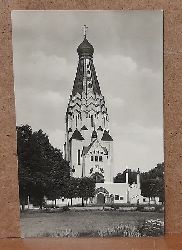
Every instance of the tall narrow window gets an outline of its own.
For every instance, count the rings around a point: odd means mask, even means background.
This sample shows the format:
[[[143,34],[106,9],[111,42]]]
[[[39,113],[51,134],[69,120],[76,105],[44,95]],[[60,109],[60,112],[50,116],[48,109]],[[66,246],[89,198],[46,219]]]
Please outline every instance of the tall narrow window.
[[[91,126],[94,127],[93,115],[91,115]]]
[[[94,159],[92,155],[91,157],[91,161],[95,160]]]
[[[98,161],[98,156],[95,156],[95,161]]]
[[[99,156],[99,161],[102,162],[103,160],[102,156]]]
[[[80,150],[78,150],[78,165],[80,165]]]
[[[76,129],[77,127],[77,114],[76,116]]]

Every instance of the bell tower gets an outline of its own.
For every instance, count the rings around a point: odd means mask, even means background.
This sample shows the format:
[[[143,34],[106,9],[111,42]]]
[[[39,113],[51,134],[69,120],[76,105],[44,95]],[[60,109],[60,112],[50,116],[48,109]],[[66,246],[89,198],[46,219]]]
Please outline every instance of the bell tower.
[[[99,175],[102,178],[96,178],[103,181],[112,182],[113,178],[112,159],[113,161],[113,140],[110,134],[109,127],[109,118],[104,97],[101,92],[94,65],[93,59],[94,49],[90,42],[87,39],[87,31],[88,27],[84,24],[84,35],[83,40],[77,49],[78,57],[78,63],[76,75],[73,86],[72,92],[69,99],[65,118],[66,130],[66,138],[64,147],[65,159],[70,162],[70,166],[72,170],[72,176],[76,177],[91,176]]]

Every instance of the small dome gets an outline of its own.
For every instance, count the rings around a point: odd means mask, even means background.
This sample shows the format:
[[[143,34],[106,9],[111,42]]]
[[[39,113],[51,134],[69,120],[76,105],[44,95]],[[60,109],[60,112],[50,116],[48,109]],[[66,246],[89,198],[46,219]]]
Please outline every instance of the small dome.
[[[94,48],[93,47],[85,37],[83,41],[80,45],[79,45],[77,49],[77,54],[78,52],[79,56],[85,55],[89,55],[92,56],[94,52]]]
[[[69,128],[68,132],[72,132],[72,130],[73,129]]]
[[[97,138],[97,132],[94,130],[92,133],[92,138]]]

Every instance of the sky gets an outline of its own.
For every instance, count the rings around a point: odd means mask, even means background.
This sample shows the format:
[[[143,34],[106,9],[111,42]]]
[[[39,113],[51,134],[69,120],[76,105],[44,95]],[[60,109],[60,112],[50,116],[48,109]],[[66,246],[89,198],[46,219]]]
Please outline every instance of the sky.
[[[87,38],[94,47],[94,63],[102,94],[105,98],[110,121],[110,132],[114,141],[114,164],[115,174],[124,171],[127,167],[133,170],[147,171],[164,160],[163,151],[163,15],[162,11],[12,11],[13,39],[13,56],[17,125],[28,124],[32,127],[33,131],[41,129],[48,134],[51,144],[62,150],[65,138],[65,114],[69,97],[71,93],[78,63],[77,47],[83,41],[83,24],[88,26]]]

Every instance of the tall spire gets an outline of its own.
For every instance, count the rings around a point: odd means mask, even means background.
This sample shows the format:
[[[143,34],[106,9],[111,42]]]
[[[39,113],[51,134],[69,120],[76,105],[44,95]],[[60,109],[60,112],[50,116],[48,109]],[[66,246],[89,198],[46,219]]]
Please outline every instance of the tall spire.
[[[104,97],[101,92],[93,60],[94,48],[91,43],[87,39],[87,30],[88,28],[85,24],[82,28],[83,33],[81,42],[77,49],[78,57],[79,55],[78,65],[71,95],[70,96],[66,113],[66,147],[65,145],[66,153],[66,158],[70,163],[71,169],[75,169],[71,176],[77,177],[90,176],[91,172],[89,170],[94,169],[101,172],[107,182],[112,180],[112,142],[113,140],[109,133],[109,120]]]

